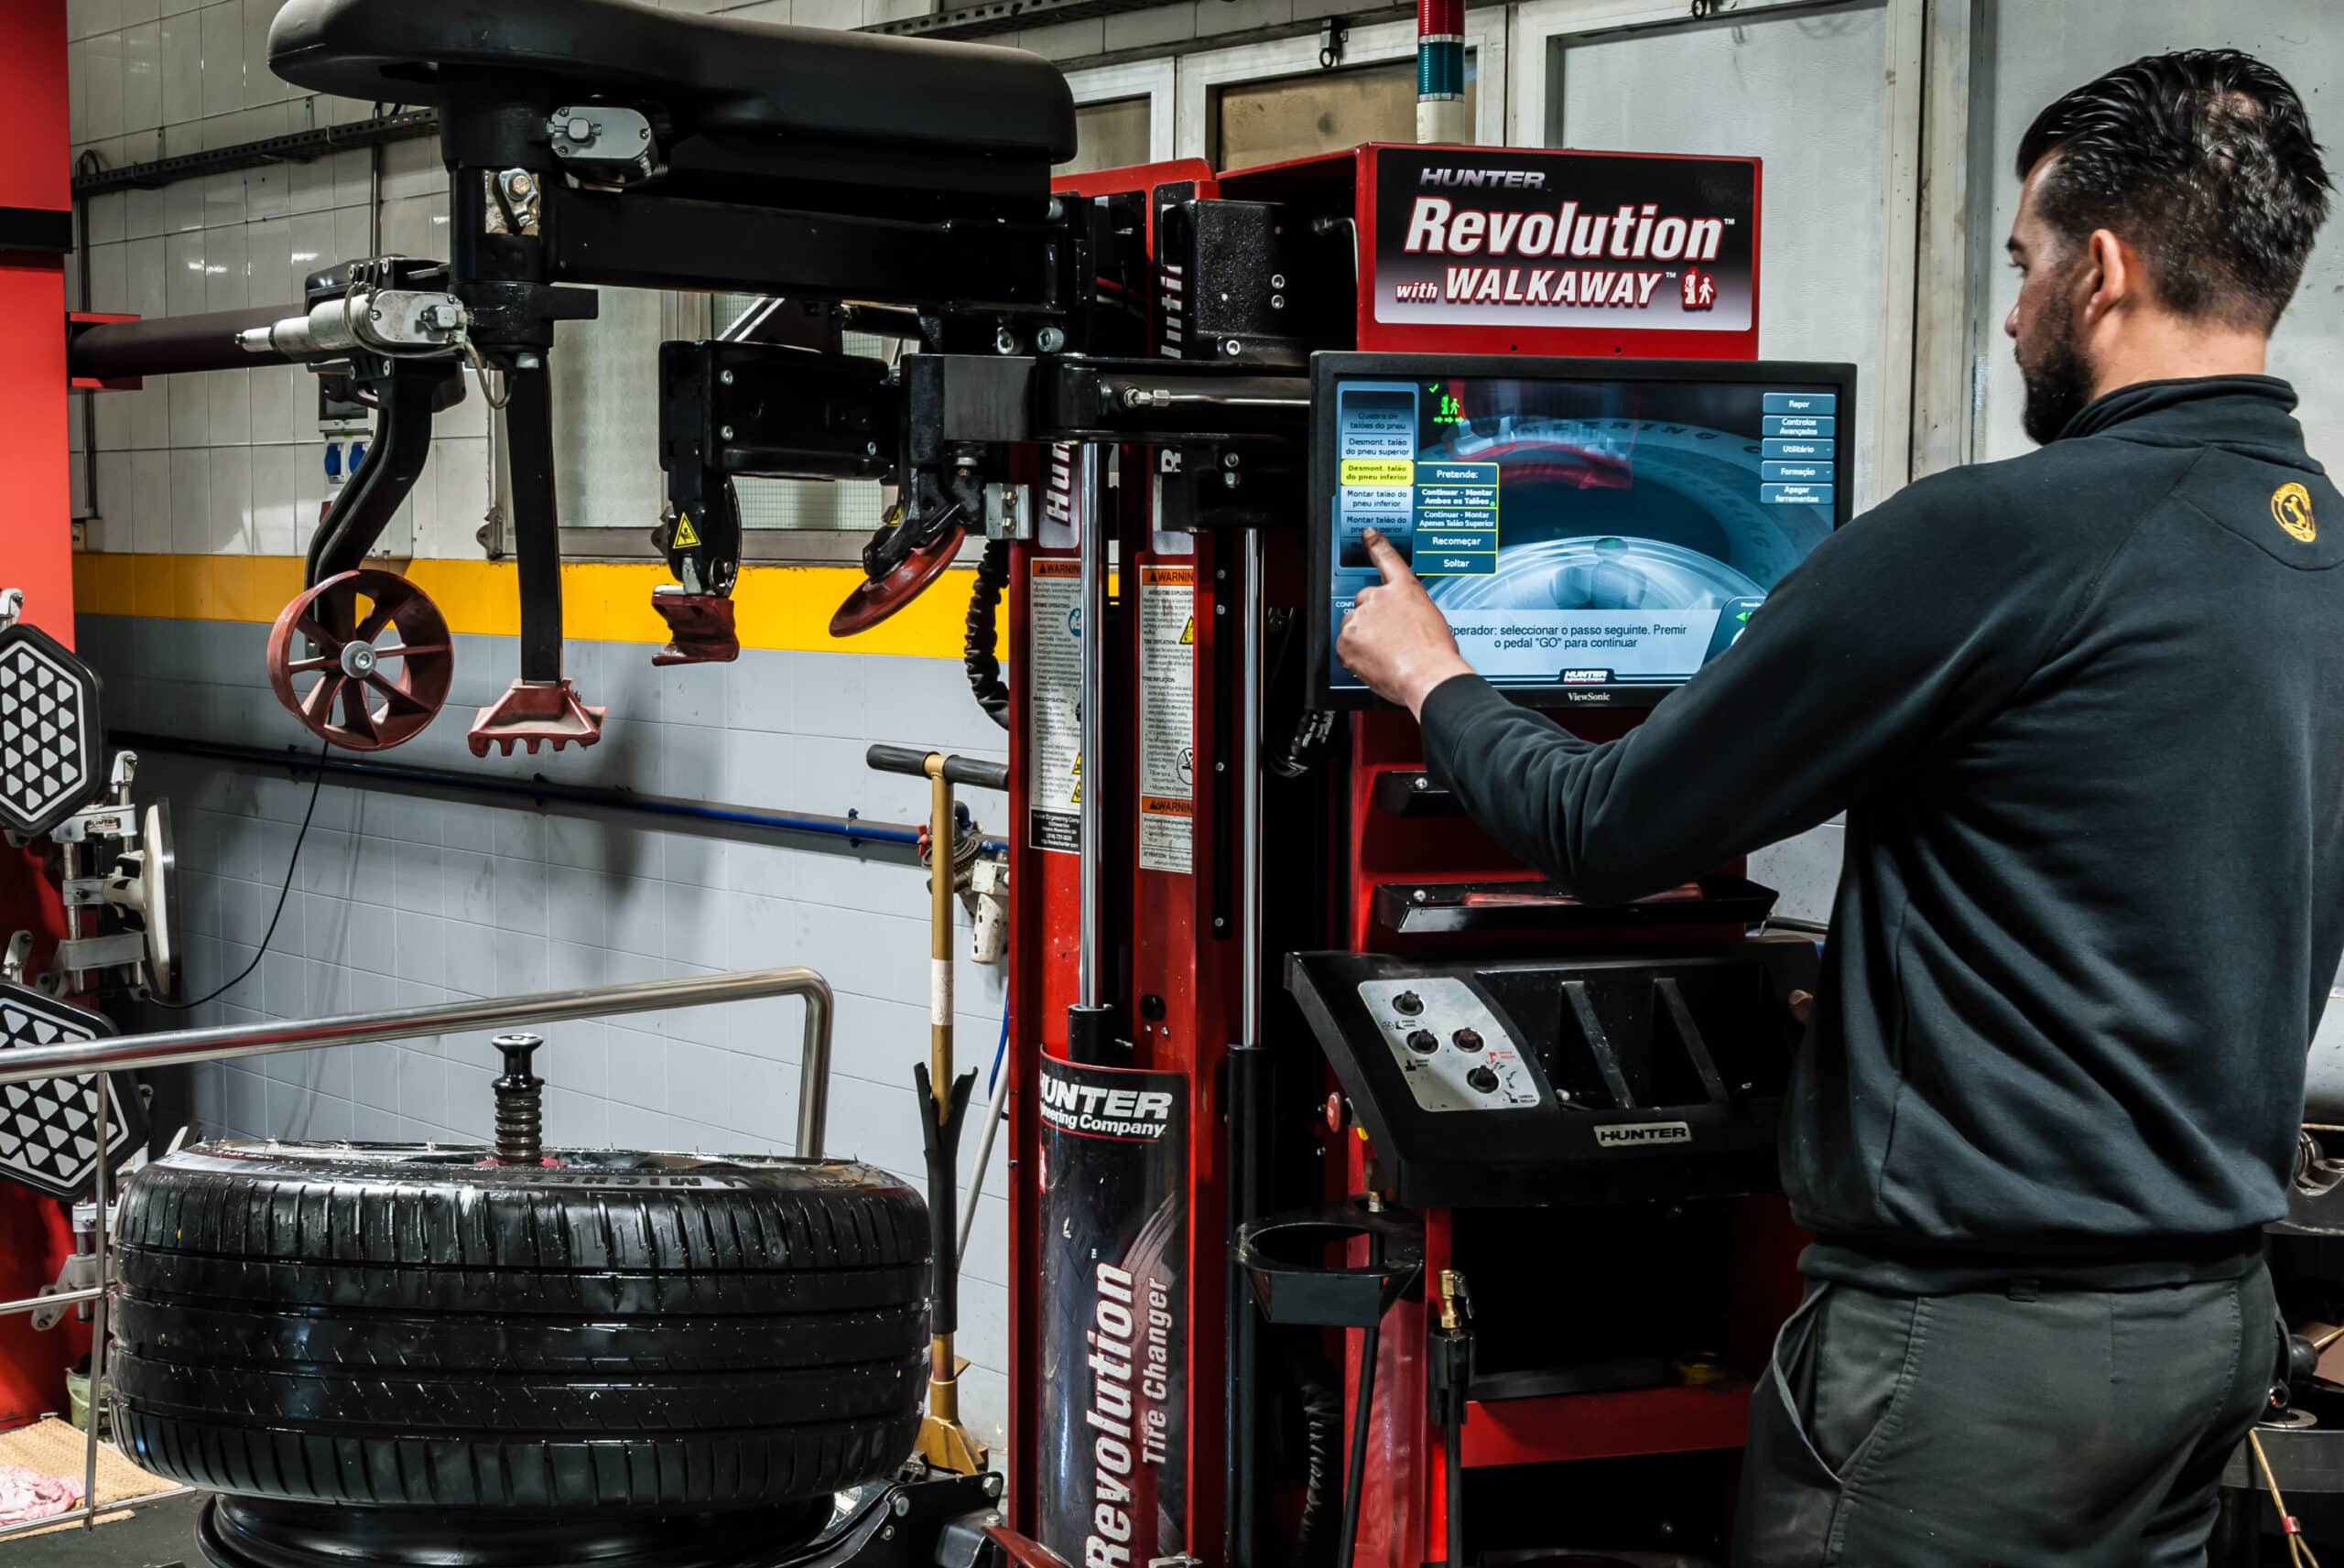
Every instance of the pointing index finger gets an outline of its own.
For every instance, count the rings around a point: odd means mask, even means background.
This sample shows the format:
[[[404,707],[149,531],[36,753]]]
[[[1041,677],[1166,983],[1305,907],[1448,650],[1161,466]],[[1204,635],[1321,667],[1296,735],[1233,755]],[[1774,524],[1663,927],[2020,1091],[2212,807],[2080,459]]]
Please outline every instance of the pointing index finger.
[[[1362,533],[1362,541],[1386,584],[1401,584],[1414,580],[1414,574],[1408,563],[1379,530],[1369,528]]]

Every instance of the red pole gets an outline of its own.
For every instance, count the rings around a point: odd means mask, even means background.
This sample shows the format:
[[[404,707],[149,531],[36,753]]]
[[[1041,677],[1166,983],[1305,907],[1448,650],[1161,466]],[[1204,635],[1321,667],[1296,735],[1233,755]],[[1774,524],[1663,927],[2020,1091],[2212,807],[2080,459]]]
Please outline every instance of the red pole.
[[[0,249],[0,588],[19,587],[27,595],[26,619],[70,646],[74,633],[67,407],[65,253],[58,249]],[[0,244],[42,244],[46,229],[71,232],[65,0],[7,0],[0,5]]]
[[[71,228],[65,0],[0,0],[0,588],[21,588],[27,595],[26,619],[70,646],[74,633],[67,407],[65,265]],[[65,1408],[65,1365],[87,1351],[88,1331],[71,1325],[39,1336],[21,1314],[0,1322],[0,1428]],[[49,1283],[71,1247],[63,1206],[7,1183],[0,1185],[0,1291],[13,1298]],[[60,923],[55,894],[31,853],[0,855],[0,926],[40,932],[40,960]]]

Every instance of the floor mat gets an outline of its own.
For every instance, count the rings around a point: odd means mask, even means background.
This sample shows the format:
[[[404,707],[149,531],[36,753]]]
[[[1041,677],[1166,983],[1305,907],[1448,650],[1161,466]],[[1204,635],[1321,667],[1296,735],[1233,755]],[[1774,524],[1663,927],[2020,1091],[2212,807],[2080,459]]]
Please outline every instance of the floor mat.
[[[0,1465],[21,1465],[42,1474],[71,1479],[78,1487],[85,1475],[85,1434],[67,1422],[53,1416],[0,1434]],[[141,1469],[110,1443],[100,1444],[96,1492],[101,1508],[173,1488],[174,1484]],[[32,1530],[7,1540],[16,1541],[81,1527],[80,1520],[71,1520],[47,1530]],[[129,1517],[131,1511],[126,1507],[101,1514],[99,1523]]]

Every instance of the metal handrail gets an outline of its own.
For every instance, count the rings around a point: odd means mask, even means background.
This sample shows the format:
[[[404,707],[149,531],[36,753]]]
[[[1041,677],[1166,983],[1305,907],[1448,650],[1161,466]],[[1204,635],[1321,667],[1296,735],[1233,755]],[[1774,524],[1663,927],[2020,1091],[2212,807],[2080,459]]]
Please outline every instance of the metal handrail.
[[[101,1519],[193,1492],[182,1487],[100,1505],[96,1488],[99,1409],[104,1385],[110,1300],[104,1283],[111,1238],[107,1212],[109,1072],[182,1065],[450,1033],[511,1028],[578,1019],[786,996],[800,996],[806,1003],[797,1154],[819,1158],[825,1140],[835,1003],[829,983],[814,969],[791,967],[456,1001],[304,1021],[284,1021],[112,1037],[78,1044],[16,1048],[1,1054],[0,1085],[94,1074],[95,1127],[99,1156],[93,1195],[98,1218],[92,1244],[97,1287],[0,1303],[0,1315],[27,1314],[45,1307],[92,1303],[93,1315],[83,1501],[58,1514],[0,1528],[0,1539],[78,1524],[90,1529]]]
[[[469,999],[306,1021],[277,1021],[111,1037],[81,1044],[18,1047],[0,1054],[0,1086],[99,1072],[143,1069],[444,1033],[514,1028],[580,1019],[787,996],[801,996],[806,1001],[797,1152],[808,1157],[821,1154],[826,1129],[834,1002],[831,989],[816,970],[794,967],[658,979],[486,999]]]

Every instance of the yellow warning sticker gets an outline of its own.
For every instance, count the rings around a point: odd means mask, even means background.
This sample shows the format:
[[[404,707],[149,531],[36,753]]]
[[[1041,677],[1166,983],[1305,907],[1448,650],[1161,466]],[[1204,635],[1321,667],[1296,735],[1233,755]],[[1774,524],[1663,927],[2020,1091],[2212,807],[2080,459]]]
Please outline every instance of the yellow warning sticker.
[[[679,514],[674,530],[671,547],[679,549],[686,548],[696,548],[701,546],[702,541],[688,514]]]
[[[1028,775],[1034,785],[1028,796],[1028,842],[1037,850],[1079,853],[1080,768],[1079,699],[1081,669],[1079,562],[1047,557],[1031,561],[1027,591],[1028,643],[1021,672],[1026,676]]]
[[[1192,871],[1192,823],[1194,809],[1194,690],[1196,657],[1194,568],[1144,564],[1140,569],[1140,862],[1143,870],[1186,874]]]

